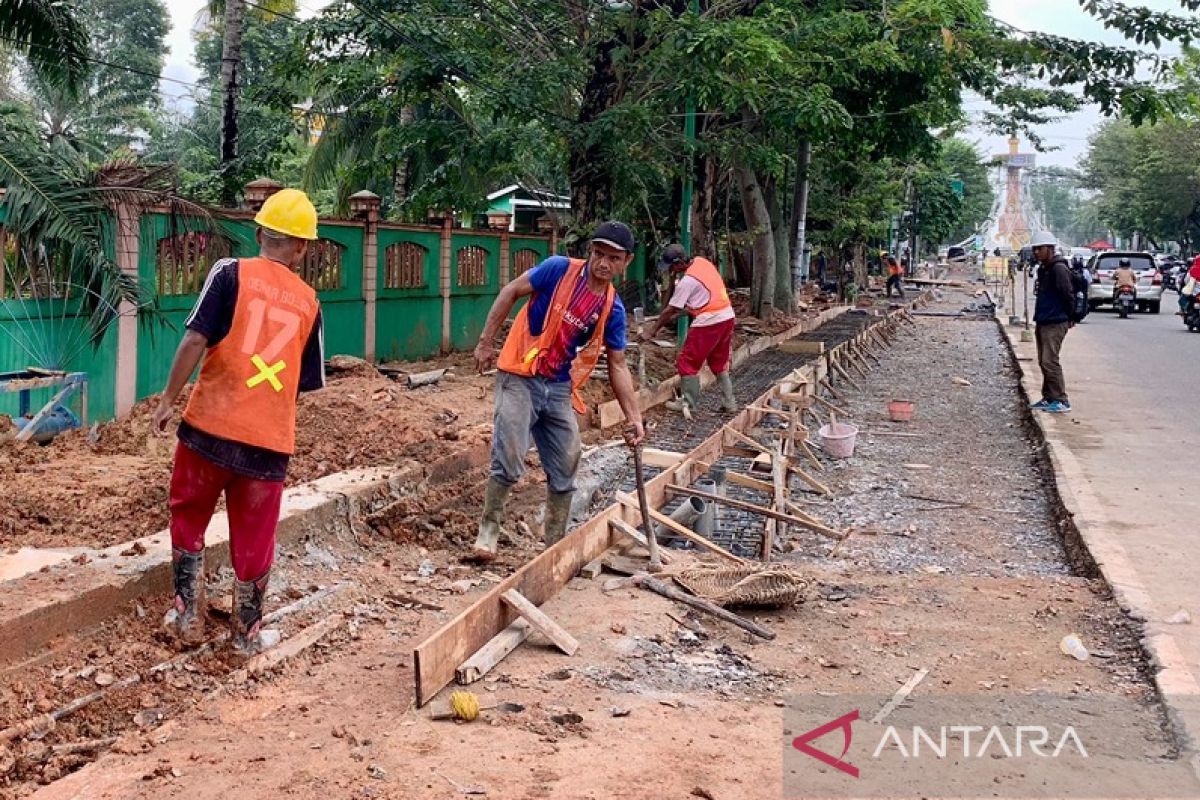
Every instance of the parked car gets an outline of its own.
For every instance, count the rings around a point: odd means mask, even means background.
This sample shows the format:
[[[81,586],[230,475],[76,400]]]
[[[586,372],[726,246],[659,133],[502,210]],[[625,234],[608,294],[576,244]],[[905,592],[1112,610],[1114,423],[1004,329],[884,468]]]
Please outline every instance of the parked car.
[[[1160,310],[1163,288],[1162,274],[1155,264],[1154,256],[1146,252],[1120,251],[1106,251],[1093,257],[1088,265],[1092,278],[1088,299],[1089,305],[1093,310],[1100,306],[1113,304],[1115,284],[1113,277],[1121,259],[1125,258],[1129,259],[1131,268],[1138,274],[1137,297],[1137,306],[1139,310],[1157,314]]]

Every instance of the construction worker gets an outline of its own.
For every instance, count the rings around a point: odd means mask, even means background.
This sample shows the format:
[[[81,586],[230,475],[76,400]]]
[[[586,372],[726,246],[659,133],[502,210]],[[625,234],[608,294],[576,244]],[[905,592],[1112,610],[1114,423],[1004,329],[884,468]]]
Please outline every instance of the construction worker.
[[[579,392],[597,363],[602,348],[606,351],[610,384],[630,426],[625,438],[631,447],[641,444],[645,434],[633,381],[626,360],[626,314],[612,281],[632,262],[635,246],[633,234],[624,223],[607,221],[596,228],[585,260],[553,255],[502,288],[489,313],[474,356],[480,374],[497,364],[491,470],[472,560],[486,562],[495,559],[507,496],[525,471],[525,456],[533,439],[548,479],[543,538],[548,546],[562,539],[566,532],[581,451],[577,414],[587,411]],[[531,297],[519,313],[498,355],[493,342],[518,299]]]
[[[682,411],[686,407],[689,412],[698,408],[701,392],[699,372],[706,362],[716,377],[721,396],[721,410],[730,414],[738,409],[732,379],[729,374],[735,319],[735,313],[723,280],[716,267],[709,260],[699,257],[689,258],[682,245],[672,244],[665,249],[659,265],[660,270],[668,270],[678,278],[674,291],[668,305],[659,316],[655,326],[646,338],[653,340],[665,328],[672,326],[681,314],[686,313],[692,318],[684,345],[678,355],[676,363],[683,398],[666,404],[671,410]]]
[[[900,299],[904,299],[904,292],[902,282],[904,274],[904,267],[892,256],[885,252],[883,258],[887,273],[886,290],[886,296],[891,298],[893,287],[897,290]]]
[[[154,433],[166,437],[174,403],[202,358],[204,362],[180,424],[170,492],[175,598],[163,624],[186,644],[196,644],[204,639],[205,609],[204,536],[220,495],[226,495],[231,557],[235,574],[232,625],[234,647],[247,656],[277,641],[278,632],[262,632],[263,601],[274,554],[276,529],[289,457],[294,451],[297,393],[324,387],[324,361],[321,317],[316,293],[293,270],[302,264],[310,241],[317,239],[317,211],[304,193],[285,188],[269,198],[255,218],[260,257],[221,260],[212,267],[190,316],[152,422]]]

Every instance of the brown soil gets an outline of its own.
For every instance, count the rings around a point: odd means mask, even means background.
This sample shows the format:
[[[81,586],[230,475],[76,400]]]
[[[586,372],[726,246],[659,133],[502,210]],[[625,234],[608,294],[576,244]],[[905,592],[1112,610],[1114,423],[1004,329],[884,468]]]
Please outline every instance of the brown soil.
[[[168,522],[167,495],[174,441],[151,436],[149,422],[156,400],[152,398],[140,402],[127,418],[99,426],[94,433],[75,431],[59,437],[48,447],[0,442],[0,481],[6,489],[0,496],[0,550],[21,547],[102,547],[157,532]],[[323,391],[301,395],[298,411],[297,454],[291,461],[287,480],[290,486],[352,468],[387,465],[406,458],[430,461],[486,441],[490,435],[490,379],[479,377],[459,359],[438,364],[458,367],[437,385],[411,390],[373,370],[332,377]],[[409,365],[409,371],[420,371],[428,365]]]
[[[481,791],[498,798],[627,799],[709,797],[731,800],[780,796],[786,704],[829,693],[889,695],[921,668],[931,670],[912,696],[1042,692],[1135,698],[1142,705],[1112,733],[1149,758],[1173,755],[1136,635],[1103,585],[1063,568],[1038,572],[1018,563],[1020,575],[980,569],[952,554],[977,550],[998,561],[1005,523],[985,516],[915,531],[910,541],[944,568],[926,571],[923,561],[868,545],[862,528],[840,558],[792,556],[817,584],[813,599],[795,608],[747,614],[778,634],[767,643],[639,589],[601,592],[602,580],[574,579],[543,608],[581,642],[577,654],[567,658],[534,635],[473,689],[491,709],[471,725],[435,720],[413,706],[412,648],[538,550],[536,527],[512,534],[499,562],[481,570],[459,564],[480,500],[483,471],[477,470],[375,515],[367,526],[327,531],[280,554],[268,609],[335,582],[349,583],[342,595],[281,625],[289,635],[332,613],[341,615],[336,632],[264,677],[245,677],[223,650],[161,674],[65,718],[43,738],[0,747],[0,798],[153,800],[180,797],[206,800],[236,796],[423,798],[446,800]],[[100,630],[80,634],[37,659],[7,668],[0,686],[0,729],[93,692],[101,673],[124,679],[174,655],[156,633],[165,596],[150,598]],[[869,499],[884,473],[912,454],[866,443],[854,461],[828,464],[823,477],[848,501],[860,500],[867,509],[838,508],[842,514],[873,514]],[[543,491],[535,472],[516,490],[512,520],[533,519]],[[992,458],[1033,485],[1040,477],[1026,456],[997,447]],[[962,403],[961,386],[929,381],[921,413],[933,414],[935,402]],[[878,406],[890,373],[882,369],[853,403],[859,416]],[[1079,663],[1058,651],[1059,639],[1076,631],[1097,656]],[[956,485],[955,501],[995,505],[998,499],[976,481]],[[55,755],[48,747],[112,737],[95,755]],[[212,600],[227,594],[227,579],[209,584]],[[680,552],[674,568],[688,567],[695,556]],[[929,450],[960,446],[928,437]],[[979,364],[974,386],[983,385],[987,364]],[[931,359],[940,347],[918,340]]]

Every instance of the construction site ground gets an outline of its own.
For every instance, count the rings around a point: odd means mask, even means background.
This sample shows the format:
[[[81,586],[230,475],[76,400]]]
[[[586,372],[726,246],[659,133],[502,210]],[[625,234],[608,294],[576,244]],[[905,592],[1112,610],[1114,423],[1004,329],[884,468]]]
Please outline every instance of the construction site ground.
[[[463,563],[481,504],[485,468],[475,468],[361,520],[331,527],[280,548],[268,611],[319,593],[321,599],[280,620],[285,646],[318,629],[320,640],[277,666],[252,674],[222,647],[183,657],[157,631],[166,593],[132,602],[101,627],[62,637],[47,651],[1,669],[0,729],[61,708],[72,701],[138,675],[141,680],[61,718],[49,732],[0,745],[0,798],[222,798],[227,796],[447,798],[476,794],[499,798],[755,798],[779,795],[783,779],[784,707],[792,697],[824,693],[891,694],[922,668],[930,671],[912,695],[1034,691],[1134,698],[1140,709],[1117,734],[1148,757],[1170,757],[1175,746],[1150,681],[1135,625],[1123,615],[1074,543],[1019,394],[1012,360],[994,321],[920,316],[870,374],[836,385],[861,434],[853,459],[822,459],[833,498],[818,497],[793,480],[793,497],[830,526],[854,531],[840,547],[796,528],[781,536],[778,559],[808,571],[814,592],[803,605],[748,615],[777,633],[769,643],[636,588],[602,592],[603,579],[575,578],[542,608],[581,642],[569,658],[535,635],[473,688],[490,708],[473,724],[433,720],[414,704],[411,654],[415,645],[540,550],[538,514],[544,486],[536,469],[517,487],[500,560],[484,569]],[[491,404],[487,380],[471,376],[464,358],[456,378],[414,393],[373,375],[341,378],[340,392],[354,395],[356,411],[316,441],[302,436],[291,480],[301,481],[353,465],[433,458],[467,442],[486,444]],[[143,535],[164,523],[169,453],[104,452],[104,428],[97,443],[65,442],[80,455],[74,508],[81,516],[27,535],[25,522],[6,533],[5,545],[77,544],[82,533],[109,544]],[[600,503],[630,480],[626,452],[593,432],[583,473],[585,505]],[[664,410],[650,415],[653,445],[674,451],[720,427],[709,397],[697,420],[686,424]],[[145,462],[132,472],[137,496],[118,495],[121,510],[87,511],[94,472],[135,456]],[[735,374],[743,403],[804,360],[769,350],[748,360]],[[1095,656],[1081,663],[1060,653],[1059,641],[1077,632]],[[901,397],[917,404],[913,422],[889,423],[886,402]],[[314,396],[301,420],[332,425],[326,394]],[[216,613],[228,610],[229,572],[209,581]],[[971,295],[948,293],[937,309],[955,312]],[[675,567],[706,559],[695,551],[676,551]],[[747,519],[725,515],[731,527],[749,528]]]

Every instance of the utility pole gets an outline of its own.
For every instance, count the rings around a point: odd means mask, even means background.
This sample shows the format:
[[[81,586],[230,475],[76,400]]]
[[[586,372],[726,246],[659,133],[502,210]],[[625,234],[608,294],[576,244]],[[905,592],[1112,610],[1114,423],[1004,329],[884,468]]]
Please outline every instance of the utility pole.
[[[683,179],[680,218],[680,242],[686,252],[691,256],[691,212],[694,190],[694,168],[693,145],[696,139],[696,101],[694,91],[689,90],[686,102],[684,125],[685,151],[685,165]],[[677,322],[677,343],[679,348],[683,348],[689,325],[689,315],[681,314]],[[689,0],[689,14],[699,14],[699,0]]]
[[[236,177],[232,173],[233,164],[238,154],[238,105],[240,86],[239,76],[242,57],[245,9],[244,0],[226,0],[225,6],[221,76],[223,99],[223,110],[221,136],[221,172],[222,178],[221,201],[225,207],[232,208],[236,203],[238,187]]]

